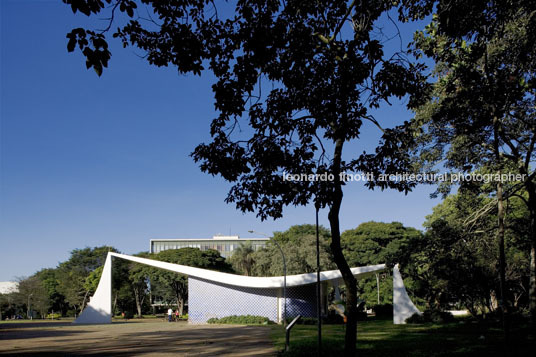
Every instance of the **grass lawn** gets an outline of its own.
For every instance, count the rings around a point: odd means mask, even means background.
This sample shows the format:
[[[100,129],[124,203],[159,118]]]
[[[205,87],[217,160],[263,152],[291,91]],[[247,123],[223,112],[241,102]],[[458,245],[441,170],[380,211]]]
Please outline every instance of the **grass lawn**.
[[[513,328],[510,343],[504,348],[502,331],[497,327],[492,327],[487,324],[475,322],[468,320],[460,320],[447,324],[394,325],[391,320],[370,320],[358,323],[358,356],[447,356],[451,355],[468,356],[532,356],[536,348],[534,336],[527,326]],[[317,334],[317,327],[309,325],[297,325],[292,329],[290,341],[290,351],[281,355],[285,356],[310,356],[316,354]],[[342,356],[344,341],[344,325],[323,325],[322,330],[323,356]],[[282,326],[272,326],[271,336],[278,351],[283,351],[285,342],[285,336]]]

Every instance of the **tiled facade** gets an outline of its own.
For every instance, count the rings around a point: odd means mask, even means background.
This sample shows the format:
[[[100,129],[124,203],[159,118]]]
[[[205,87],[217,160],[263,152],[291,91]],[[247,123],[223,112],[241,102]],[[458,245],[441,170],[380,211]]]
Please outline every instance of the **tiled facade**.
[[[188,292],[189,300],[188,305],[189,323],[197,324],[204,323],[211,318],[220,318],[233,315],[249,315],[264,316],[275,322],[282,322],[283,296],[281,288],[246,288],[217,283],[198,278],[188,277]],[[294,317],[298,315],[305,317],[316,317],[316,291],[315,284],[287,288],[287,317]]]

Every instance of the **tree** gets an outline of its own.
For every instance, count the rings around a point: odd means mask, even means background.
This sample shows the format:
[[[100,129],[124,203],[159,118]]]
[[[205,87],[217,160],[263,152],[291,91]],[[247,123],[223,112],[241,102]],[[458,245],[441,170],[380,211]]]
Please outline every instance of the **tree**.
[[[251,242],[245,242],[247,243],[242,243],[234,250],[233,254],[230,259],[230,262],[234,269],[236,271],[246,275],[247,276],[251,276],[253,267],[255,263],[253,256],[255,251],[252,247]]]
[[[496,199],[483,192],[479,189],[476,193],[462,188],[455,195],[450,195],[440,204],[434,207],[432,214],[428,216],[424,225],[426,229],[425,235],[421,238],[410,241],[409,249],[405,250],[399,259],[407,265],[407,274],[413,278],[415,293],[427,302],[428,307],[444,309],[456,306],[466,308],[475,316],[495,311],[500,291],[500,286],[497,262],[499,253],[493,248],[496,243],[492,233],[496,231],[497,223],[497,210]],[[506,298],[518,309],[528,305],[528,260],[527,247],[529,231],[527,230],[528,212],[522,200],[517,197],[510,197],[507,201],[507,213],[505,217],[506,258],[516,264],[508,264],[505,275]]]
[[[5,293],[7,294],[0,293],[0,321],[4,319],[5,316],[6,320],[8,318],[14,314],[15,310],[14,297],[14,293]]]
[[[51,309],[55,312],[62,314],[66,313],[68,308],[68,304],[66,303],[65,298],[58,290],[59,282],[58,273],[57,269],[47,268],[48,269],[43,269],[34,274],[39,278],[42,282],[45,289],[47,290],[49,298],[52,304]]]
[[[343,244],[344,253],[349,263],[354,266],[361,266],[386,263],[391,264],[397,264],[396,257],[402,252],[412,239],[418,238],[422,235],[420,231],[411,227],[404,227],[402,223],[396,222],[387,223],[370,221],[360,224],[357,228],[345,231],[341,236]]]
[[[206,65],[215,77],[213,88],[216,110],[220,113],[211,124],[212,142],[197,146],[192,156],[204,172],[221,176],[233,184],[225,201],[246,212],[256,212],[261,220],[281,217],[286,205],[307,205],[312,200],[317,208],[328,207],[331,235],[331,251],[347,288],[348,320],[345,339],[345,350],[348,355],[355,354],[357,321],[357,284],[341,250],[339,213],[343,196],[343,181],[340,175],[347,171],[360,172],[371,157],[366,155],[343,157],[343,148],[349,143],[358,139],[363,120],[380,126],[369,110],[389,103],[389,99],[422,92],[425,88],[419,70],[423,66],[412,64],[402,52],[387,53],[382,43],[386,38],[377,27],[380,17],[397,5],[397,1],[379,0],[362,2],[341,0],[325,2],[311,1],[238,1],[233,15],[221,18],[214,1],[179,1],[171,5],[161,1],[105,0],[64,0],[72,9],[88,15],[108,12],[109,26],[102,32],[78,28],[69,32],[67,48],[72,52],[77,46],[86,57],[86,66],[101,75],[111,56],[106,39],[107,31],[118,22],[121,14],[129,21],[112,35],[121,39],[124,46],[132,45],[143,50],[149,63],[158,66],[175,66],[179,73],[201,74]],[[395,170],[405,154],[399,147],[388,146],[372,156],[386,168]],[[287,181],[283,179],[286,173],[297,174],[323,175],[330,180]],[[136,11],[140,2],[148,7],[149,20],[145,21]],[[398,135],[398,130],[385,130],[384,141]],[[408,106],[417,106],[419,96],[414,94]],[[410,186],[402,182],[397,188],[408,191]],[[245,121],[251,130],[238,130]]]
[[[427,31],[416,36],[416,46],[436,62],[435,72],[437,79],[432,98],[429,103],[418,111],[417,126],[424,124],[425,131],[431,138],[430,152],[446,156],[449,167],[467,172],[483,167],[501,174],[509,164],[526,177],[523,183],[528,197],[524,200],[530,213],[531,244],[530,248],[530,307],[532,318],[536,321],[536,174],[529,164],[534,161],[536,138],[535,95],[536,36],[534,15],[536,4],[532,1],[441,1],[437,2],[437,15]],[[499,275],[504,288],[506,271],[504,239],[505,240],[503,182],[497,181],[496,186],[498,213],[497,234],[501,267]]]
[[[253,258],[255,262],[253,269],[254,276],[279,276],[283,275],[283,263],[281,253],[273,241],[278,242],[285,255],[288,275],[308,273],[316,272],[316,225],[304,224],[302,225],[296,225],[283,232],[275,232],[272,240],[267,243],[266,247],[254,253]],[[320,266],[322,270],[330,270],[335,268],[329,245],[330,237],[329,230],[323,227],[319,227],[320,251]]]
[[[67,261],[60,263],[57,269],[58,287],[57,285],[58,292],[65,296],[65,301],[75,308],[75,311],[81,312],[88,301],[91,290],[88,290],[88,285],[85,284],[88,277],[94,270],[104,265],[108,252],[117,252],[116,248],[105,246],[92,248],[76,249],[71,252],[71,257]]]
[[[134,262],[130,262],[128,273],[128,278],[130,282],[135,298],[136,308],[138,317],[142,317],[142,308],[148,292],[149,290],[148,282],[149,276],[149,272],[146,265],[139,264]],[[149,258],[151,254],[144,252],[134,255],[143,258]]]
[[[46,317],[49,308],[52,304],[47,290],[44,286],[42,281],[35,275],[30,277],[19,280],[18,287],[18,291],[16,295],[19,304],[26,306],[27,316],[29,317],[33,316],[33,310],[37,310],[42,318]]]
[[[141,316],[141,308],[144,296],[140,296],[141,291],[145,292],[147,288],[146,283],[147,269],[137,269],[141,265],[122,259],[113,258],[112,281],[112,311],[116,314],[127,311],[133,311],[133,305],[135,304],[138,311],[138,316]],[[101,265],[90,273],[86,278],[83,286],[87,296],[90,296],[94,294],[100,282],[104,266]],[[142,255],[147,258],[148,253]],[[145,291],[143,288],[145,285]]]
[[[399,222],[384,223],[371,221],[360,224],[357,228],[344,231],[341,236],[343,251],[348,263],[352,266],[362,266],[386,263],[389,266],[399,263],[399,256],[406,254],[413,240],[421,238],[422,234],[419,230],[409,227],[405,227]],[[380,280],[380,275],[363,279],[358,282],[360,293],[360,298],[366,301],[368,306],[383,303],[392,303],[392,279],[386,279],[383,273]],[[408,289],[413,289],[413,281],[407,278],[404,283]],[[402,266],[402,270],[406,273],[406,266]]]

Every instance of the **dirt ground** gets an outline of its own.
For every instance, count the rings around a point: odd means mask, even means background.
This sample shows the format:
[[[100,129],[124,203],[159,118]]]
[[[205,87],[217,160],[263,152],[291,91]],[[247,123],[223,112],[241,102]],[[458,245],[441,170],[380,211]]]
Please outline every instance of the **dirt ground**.
[[[167,322],[147,319],[142,321],[132,320],[125,322],[117,322],[107,325],[74,325],[67,321],[45,322],[0,322],[0,355],[35,356],[143,356],[213,356],[217,355],[238,356],[275,356],[276,352],[269,337],[270,328],[265,326],[209,325],[189,325],[185,322]]]

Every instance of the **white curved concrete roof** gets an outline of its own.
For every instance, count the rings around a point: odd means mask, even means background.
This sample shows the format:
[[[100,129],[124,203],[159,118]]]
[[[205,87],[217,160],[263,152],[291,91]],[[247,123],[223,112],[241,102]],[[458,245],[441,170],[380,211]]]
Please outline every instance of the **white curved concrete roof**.
[[[276,288],[283,287],[284,283],[284,276],[272,277],[252,277],[226,273],[159,261],[116,253],[109,253],[110,255],[127,260],[151,266],[201,279],[224,284],[242,287],[257,288]],[[290,287],[316,283],[316,273],[306,273],[308,274],[290,275],[286,276],[286,286]],[[385,264],[379,264],[368,266],[351,268],[352,272],[357,278],[361,278],[385,269]],[[341,279],[342,276],[339,270],[332,270],[328,271],[324,271],[320,273],[320,280],[325,281]]]

